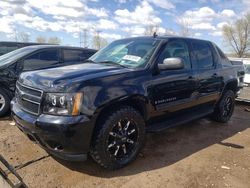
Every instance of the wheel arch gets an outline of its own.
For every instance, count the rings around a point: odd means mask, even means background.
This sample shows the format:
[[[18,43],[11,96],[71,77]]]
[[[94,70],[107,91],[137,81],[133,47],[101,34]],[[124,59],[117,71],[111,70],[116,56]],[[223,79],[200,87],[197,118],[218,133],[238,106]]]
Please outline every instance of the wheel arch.
[[[113,100],[106,104],[101,106],[102,107],[97,108],[95,112],[96,116],[96,121],[97,121],[104,115],[122,106],[130,106],[137,110],[142,116],[144,120],[147,120],[148,118],[148,101],[146,97],[141,95],[134,95],[132,96],[128,96]]]
[[[0,89],[1,89],[9,96],[10,100],[14,97],[14,93],[11,92],[8,88],[8,87],[3,84],[0,84]]]
[[[223,87],[223,92],[221,93],[223,93],[228,90],[232,90],[234,93],[235,95],[237,93],[238,89],[238,80],[236,79],[232,79],[228,81],[225,83],[224,89]]]

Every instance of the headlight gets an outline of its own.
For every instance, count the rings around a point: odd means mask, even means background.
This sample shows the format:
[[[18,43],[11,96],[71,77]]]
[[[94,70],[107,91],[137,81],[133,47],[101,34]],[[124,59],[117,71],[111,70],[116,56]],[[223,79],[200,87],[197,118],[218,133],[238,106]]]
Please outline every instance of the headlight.
[[[82,93],[47,93],[45,99],[43,107],[43,113],[55,115],[73,115],[73,116],[81,114],[80,113],[80,109],[82,101],[83,95]]]

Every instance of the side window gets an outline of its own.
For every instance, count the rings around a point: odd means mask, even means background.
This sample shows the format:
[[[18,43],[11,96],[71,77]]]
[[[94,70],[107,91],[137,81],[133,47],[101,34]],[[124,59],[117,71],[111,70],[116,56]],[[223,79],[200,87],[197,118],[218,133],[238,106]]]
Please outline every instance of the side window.
[[[88,53],[85,52],[80,50],[75,50],[65,49],[64,51],[63,49],[63,53],[64,61],[65,63],[70,62],[78,62],[83,61],[89,58]]]
[[[85,53],[87,53],[87,58],[88,58],[95,54],[97,52],[93,51],[89,51]]]
[[[23,62],[23,70],[34,70],[39,69],[48,68],[58,63],[59,61],[59,54],[57,49],[50,49],[42,51],[41,51],[25,58]]]
[[[216,49],[219,55],[221,62],[222,65],[231,65],[231,62],[230,61],[218,46],[216,46]]]
[[[1,45],[0,48],[0,55],[2,55],[10,52],[14,50],[18,49],[18,47],[14,45],[10,45],[6,44],[8,45]]]
[[[216,46],[216,48],[219,54],[221,59],[227,59],[227,58],[224,53],[220,50],[220,48]]]
[[[199,68],[203,69],[207,69],[212,68],[214,64],[213,61],[213,57],[210,45],[206,42],[200,41],[193,41],[192,43],[193,49],[197,62]]]
[[[167,43],[166,47],[164,49],[161,53],[158,59],[158,63],[161,64],[163,63],[164,59],[174,57],[178,57],[182,59],[184,63],[185,67],[185,69],[190,69],[191,67],[189,52],[188,47],[185,41],[180,39],[176,39],[178,40],[173,40]]]

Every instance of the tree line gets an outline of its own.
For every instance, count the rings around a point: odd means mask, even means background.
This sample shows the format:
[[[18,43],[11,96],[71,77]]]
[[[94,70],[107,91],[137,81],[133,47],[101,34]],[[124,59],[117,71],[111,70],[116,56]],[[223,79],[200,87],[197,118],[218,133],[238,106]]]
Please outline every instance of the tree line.
[[[57,44],[61,44],[61,42],[62,42],[60,38],[56,37],[50,37],[48,38],[44,36],[39,36],[34,40],[38,43],[42,43]],[[14,37],[16,42],[31,42],[30,38],[30,34],[25,32],[16,32],[15,30]]]
[[[223,26],[222,31],[222,36],[227,47],[229,47],[237,57],[245,57],[250,56],[250,12],[242,17],[230,23]],[[87,29],[83,29],[83,36],[81,31],[79,35],[80,42],[80,46],[87,47],[91,47],[99,50],[101,48],[107,45],[108,41],[104,38],[100,36],[101,31],[95,31],[91,39],[89,39]],[[165,33],[160,34],[167,35],[175,35],[193,37],[194,35],[190,28],[190,23],[189,25],[188,19],[183,18],[179,20],[181,27],[178,33],[170,29],[165,29]],[[44,36],[39,36],[36,38],[36,42],[41,43],[57,44],[61,44],[61,39],[57,37],[50,37],[48,38]],[[159,32],[159,25],[147,25],[145,29],[144,35],[152,35]],[[30,35],[27,33],[21,32],[15,35],[16,41],[25,42],[30,42]]]

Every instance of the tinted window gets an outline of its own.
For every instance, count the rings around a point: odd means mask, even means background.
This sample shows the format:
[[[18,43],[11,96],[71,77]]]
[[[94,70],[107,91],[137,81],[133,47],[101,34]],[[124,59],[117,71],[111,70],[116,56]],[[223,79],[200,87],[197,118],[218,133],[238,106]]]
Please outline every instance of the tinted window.
[[[189,53],[188,47],[185,41],[181,40],[177,39],[179,40],[175,40],[168,42],[165,48],[161,53],[158,59],[158,63],[161,64],[163,63],[164,59],[173,57],[177,57],[182,59],[184,63],[186,69],[192,68],[191,67]]]
[[[17,49],[18,47],[14,45],[1,45],[0,48],[0,55],[2,55]]]
[[[95,51],[89,51],[85,54],[87,54],[88,58],[95,54],[97,52]]]
[[[23,68],[23,70],[32,70],[39,69],[48,68],[58,63],[59,59],[59,54],[57,49],[49,49],[47,50],[41,51],[30,56],[24,59]]]
[[[193,41],[192,44],[194,52],[197,62],[199,68],[205,68],[203,69],[212,68],[213,66],[213,57],[212,52],[210,46],[207,42],[199,41]]]
[[[0,56],[0,66],[10,64],[15,62],[21,58],[35,51],[37,49],[30,47],[23,47],[25,48],[18,49],[10,52],[6,54]]]
[[[78,62],[83,61],[89,58],[92,54],[90,55],[88,51],[85,52],[80,50],[63,50],[64,62]]]

